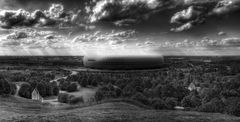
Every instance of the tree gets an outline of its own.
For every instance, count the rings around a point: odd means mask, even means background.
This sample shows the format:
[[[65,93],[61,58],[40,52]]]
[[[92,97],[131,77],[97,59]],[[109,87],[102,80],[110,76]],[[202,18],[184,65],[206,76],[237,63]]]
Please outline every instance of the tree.
[[[2,78],[0,78],[0,95],[10,95],[11,93],[11,84],[10,86],[9,82]]]
[[[131,97],[131,99],[138,101],[146,105],[150,105],[149,104],[148,98],[141,93],[139,92],[136,93],[136,94]]]
[[[58,86],[53,86],[53,95],[56,96],[59,94],[59,90]]]
[[[187,96],[182,99],[181,104],[183,107],[189,107],[193,108],[197,107],[201,105],[201,100],[197,93],[196,92],[192,92],[191,94]]]
[[[42,97],[46,97],[47,96],[47,92],[46,88],[47,86],[43,83],[40,82],[39,84],[38,82],[37,89],[39,92],[39,93]]]
[[[64,82],[60,83],[60,89],[64,91],[67,91],[68,89],[69,84],[70,86],[70,82],[68,81],[62,81]]]
[[[10,83],[11,89],[11,95],[15,95],[17,91],[17,87],[16,84],[12,83]]]
[[[177,98],[171,97],[167,97],[169,98],[166,98],[165,102],[167,106],[168,109],[174,109],[174,108],[178,103]]]
[[[74,92],[78,90],[78,84],[76,83],[72,83],[67,87],[67,91],[70,92]]]
[[[68,103],[68,99],[69,95],[65,93],[60,93],[58,96],[58,101],[61,103]]]
[[[52,84],[48,82],[44,82],[46,91],[46,96],[52,96],[53,94],[53,88]]]
[[[160,109],[158,110],[163,109],[167,109],[167,105],[166,105],[165,101],[159,98],[155,98],[151,100],[151,106],[155,108],[156,109]]]
[[[18,93],[20,97],[22,97],[26,98],[31,99],[32,88],[30,84],[26,83],[23,83],[20,88],[19,91],[19,93]]]
[[[96,101],[100,101],[104,99],[105,98],[104,95],[104,91],[98,90],[95,95],[95,97]]]
[[[220,112],[220,113],[224,111],[224,103],[218,98],[213,98],[211,101],[204,104],[202,104],[202,105],[199,109],[199,111],[204,112]]]
[[[227,99],[225,103],[226,107],[225,106],[225,111],[229,114],[237,116],[240,116],[240,97],[231,97]]]
[[[233,97],[239,97],[240,95],[236,90],[233,89],[231,90],[222,91],[221,94],[221,95],[226,98]]]
[[[172,97],[174,97],[174,93],[175,89],[172,85],[168,84],[167,85],[163,85],[161,88],[161,98]]]

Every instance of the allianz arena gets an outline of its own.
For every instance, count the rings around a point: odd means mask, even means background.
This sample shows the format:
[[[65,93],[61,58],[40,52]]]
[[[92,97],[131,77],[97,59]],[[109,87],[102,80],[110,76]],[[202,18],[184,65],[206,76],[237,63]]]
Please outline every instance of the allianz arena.
[[[127,70],[144,69],[155,69],[162,68],[164,64],[164,60],[162,56],[150,56],[144,55],[146,56],[85,56],[83,61],[84,67],[94,69],[100,69],[119,70]]]

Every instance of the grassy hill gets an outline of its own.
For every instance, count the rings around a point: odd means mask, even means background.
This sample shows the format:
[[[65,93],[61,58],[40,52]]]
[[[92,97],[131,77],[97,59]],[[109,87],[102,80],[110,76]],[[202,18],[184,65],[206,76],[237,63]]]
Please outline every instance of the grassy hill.
[[[174,111],[165,110],[157,111],[139,107],[129,103],[123,102],[108,102],[90,106],[86,107],[78,107],[71,109],[54,108],[54,106],[41,104],[41,103],[28,100],[20,98],[12,97],[7,98],[0,98],[0,121],[6,122],[10,121],[33,122],[46,122],[44,121],[53,122],[67,122],[96,121],[108,121],[127,122],[133,121],[137,122],[142,121],[151,122],[155,121],[162,122],[218,122],[239,122],[240,118],[232,116],[220,114],[202,113],[196,112]]]

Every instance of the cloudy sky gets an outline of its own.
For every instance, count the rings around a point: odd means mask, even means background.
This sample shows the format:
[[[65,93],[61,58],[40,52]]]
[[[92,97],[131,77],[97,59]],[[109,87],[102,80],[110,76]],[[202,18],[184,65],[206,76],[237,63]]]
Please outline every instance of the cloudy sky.
[[[0,55],[78,55],[101,54],[111,54],[115,55],[122,54],[150,54],[173,55],[239,55],[240,49],[240,0],[0,0]]]

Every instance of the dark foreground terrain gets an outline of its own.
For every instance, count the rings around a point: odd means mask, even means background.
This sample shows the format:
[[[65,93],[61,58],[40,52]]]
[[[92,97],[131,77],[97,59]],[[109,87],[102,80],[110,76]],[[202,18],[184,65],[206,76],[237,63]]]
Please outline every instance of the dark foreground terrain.
[[[44,105],[38,102],[34,102],[22,98],[11,97],[7,98],[0,98],[0,122],[10,122],[14,121],[23,122],[76,122],[95,121],[99,122],[103,121],[104,122],[108,121],[127,122],[138,122],[142,121],[149,122],[239,122],[240,118],[232,116],[215,113],[216,114],[211,114],[196,112],[179,111],[161,110],[154,110],[148,109],[141,107],[125,102],[120,102],[120,101],[100,103],[99,104],[83,107],[74,107],[65,106],[61,108],[56,108],[50,105]]]

